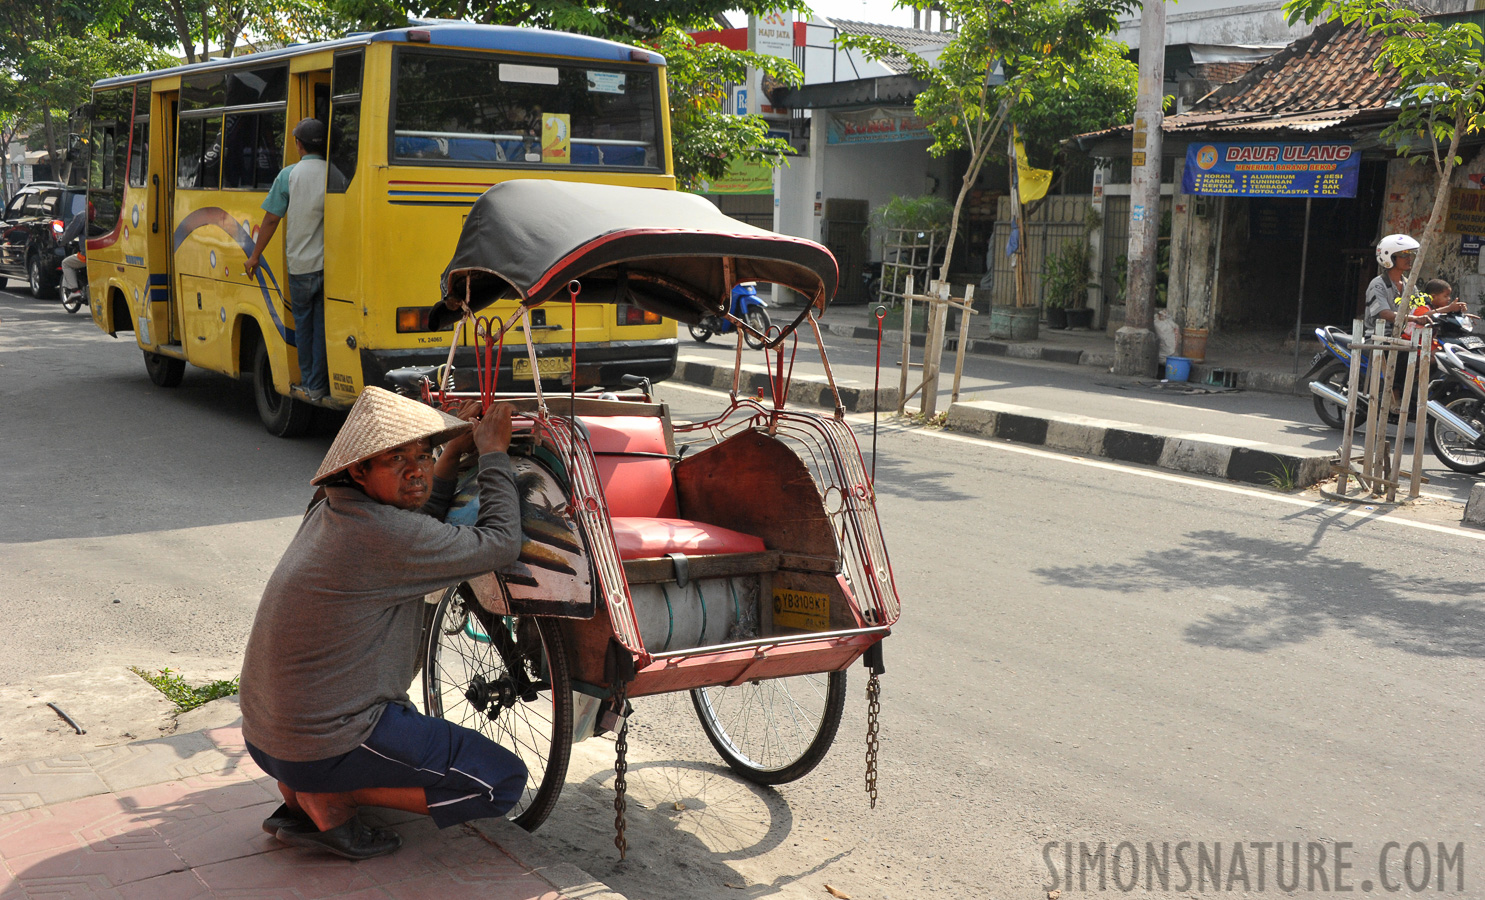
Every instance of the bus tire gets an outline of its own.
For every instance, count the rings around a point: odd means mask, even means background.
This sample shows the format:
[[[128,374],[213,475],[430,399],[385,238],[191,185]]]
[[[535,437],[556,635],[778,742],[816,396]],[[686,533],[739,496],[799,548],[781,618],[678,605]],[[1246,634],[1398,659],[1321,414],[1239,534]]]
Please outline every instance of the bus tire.
[[[186,363],[182,360],[145,350],[143,352],[145,368],[152,383],[159,387],[172,388],[179,386],[182,381]]]
[[[290,397],[277,393],[265,341],[258,340],[255,347],[251,377],[255,401],[260,418],[268,432],[278,437],[289,438],[300,436],[308,430],[313,419],[314,407]]]

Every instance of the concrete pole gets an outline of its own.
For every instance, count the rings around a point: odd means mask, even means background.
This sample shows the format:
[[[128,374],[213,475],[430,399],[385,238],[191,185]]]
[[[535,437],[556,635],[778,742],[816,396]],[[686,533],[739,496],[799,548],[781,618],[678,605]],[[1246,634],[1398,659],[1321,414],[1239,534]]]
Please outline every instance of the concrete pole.
[[[1114,373],[1147,377],[1156,374],[1158,341],[1152,329],[1153,298],[1157,274],[1160,207],[1165,29],[1164,0],[1144,0],[1140,29],[1139,74],[1133,143],[1126,309],[1126,322],[1116,335]]]

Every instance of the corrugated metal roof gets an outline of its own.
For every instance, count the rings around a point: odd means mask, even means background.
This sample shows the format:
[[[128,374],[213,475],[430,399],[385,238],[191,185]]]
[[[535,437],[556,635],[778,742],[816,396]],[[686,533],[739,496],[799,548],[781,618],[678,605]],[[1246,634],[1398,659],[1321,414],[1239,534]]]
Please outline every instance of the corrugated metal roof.
[[[865,35],[885,39],[905,49],[922,54],[923,50],[936,51],[947,45],[956,35],[952,32],[938,32],[881,24],[833,18],[828,19],[844,34]],[[888,57],[878,61],[896,74],[907,74],[911,69],[904,57]]]

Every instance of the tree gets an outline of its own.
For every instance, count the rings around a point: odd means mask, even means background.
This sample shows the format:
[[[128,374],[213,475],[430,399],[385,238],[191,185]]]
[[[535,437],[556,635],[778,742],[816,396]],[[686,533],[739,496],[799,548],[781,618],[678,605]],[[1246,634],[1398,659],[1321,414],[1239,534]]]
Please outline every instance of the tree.
[[[177,44],[186,61],[192,63],[207,59],[213,47],[218,57],[232,57],[249,32],[259,39],[279,44],[336,37],[349,31],[349,20],[340,14],[338,7],[320,0],[137,0],[132,15],[136,27],[157,45]]]
[[[88,3],[71,0],[35,0],[35,2],[0,4],[0,68],[8,80],[0,86],[0,108],[42,126],[44,141],[55,176],[67,179],[65,132],[58,132],[58,121],[66,122],[71,110],[88,100],[95,80],[171,62],[148,43],[131,33],[126,24],[129,9],[124,0]]]
[[[1067,138],[1121,125],[1132,120],[1137,89],[1138,66],[1127,58],[1127,47],[1113,40],[1100,40],[1078,66],[1075,86],[1054,83],[1038,86],[1030,102],[1015,106],[1010,116],[1025,144],[1029,164],[1038,168],[1055,170],[1058,184],[1066,176],[1069,147],[1063,143]]]
[[[1437,178],[1435,198],[1420,243],[1418,257],[1403,287],[1403,297],[1410,297],[1441,228],[1454,167],[1462,162],[1457,150],[1463,137],[1479,132],[1485,123],[1485,68],[1482,64],[1481,28],[1472,22],[1455,20],[1449,24],[1420,16],[1415,10],[1388,0],[1288,0],[1284,8],[1289,21],[1339,21],[1344,25],[1362,25],[1370,34],[1382,37],[1381,49],[1371,65],[1378,74],[1393,69],[1400,80],[1394,101],[1399,104],[1397,119],[1382,132],[1383,139],[1392,144],[1398,154],[1414,163],[1432,162]]]
[[[572,0],[329,0],[335,11],[369,29],[404,27],[408,18],[437,17],[568,31],[654,47],[666,57],[671,106],[672,152],[679,188],[693,191],[701,181],[723,177],[731,161],[761,162],[777,167],[789,149],[786,141],[767,138],[767,122],[758,116],[734,116],[728,110],[726,84],[743,81],[748,66],[760,67],[782,85],[796,86],[803,78],[791,61],[729,49],[719,44],[695,44],[686,31],[713,27],[716,16],[733,9],[759,14],[778,9],[806,9],[803,0],[611,0],[601,3]]]
[[[748,52],[733,51],[715,43],[697,45],[687,33],[676,28],[666,28],[652,45],[666,57],[670,96],[673,158],[678,186],[683,190],[696,190],[701,182],[724,178],[732,162],[762,163],[777,167],[790,150],[788,141],[767,137],[767,124],[761,117],[728,115],[728,84],[744,82],[748,66],[760,68],[782,83],[792,86],[800,82],[799,70],[787,61]]]
[[[1080,66],[1112,52],[1106,37],[1117,29],[1120,19],[1138,6],[1135,0],[937,0],[930,5],[945,11],[960,25],[956,35],[933,62],[887,40],[865,35],[846,35],[837,40],[842,46],[862,50],[874,58],[901,57],[908,62],[912,74],[930,85],[915,100],[915,112],[926,121],[934,141],[928,152],[937,157],[959,148],[968,151],[970,159],[955,202],[940,279],[946,282],[963,204],[988,157],[1000,144],[1006,122],[1029,116],[1038,104],[1079,91]],[[930,6],[926,1],[907,5]]]

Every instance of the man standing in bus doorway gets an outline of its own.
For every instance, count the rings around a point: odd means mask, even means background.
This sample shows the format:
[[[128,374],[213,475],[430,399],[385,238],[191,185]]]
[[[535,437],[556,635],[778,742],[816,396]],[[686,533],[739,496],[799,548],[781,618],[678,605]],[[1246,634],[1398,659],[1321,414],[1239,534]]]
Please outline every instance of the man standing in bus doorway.
[[[261,208],[266,212],[252,253],[246,263],[245,272],[253,278],[263,251],[276,232],[280,221],[287,220],[285,243],[289,291],[302,383],[298,386],[309,400],[321,400],[328,395],[328,372],[324,327],[324,202],[327,172],[325,155],[327,131],[325,124],[314,118],[304,118],[292,131],[301,160],[280,170]]]

